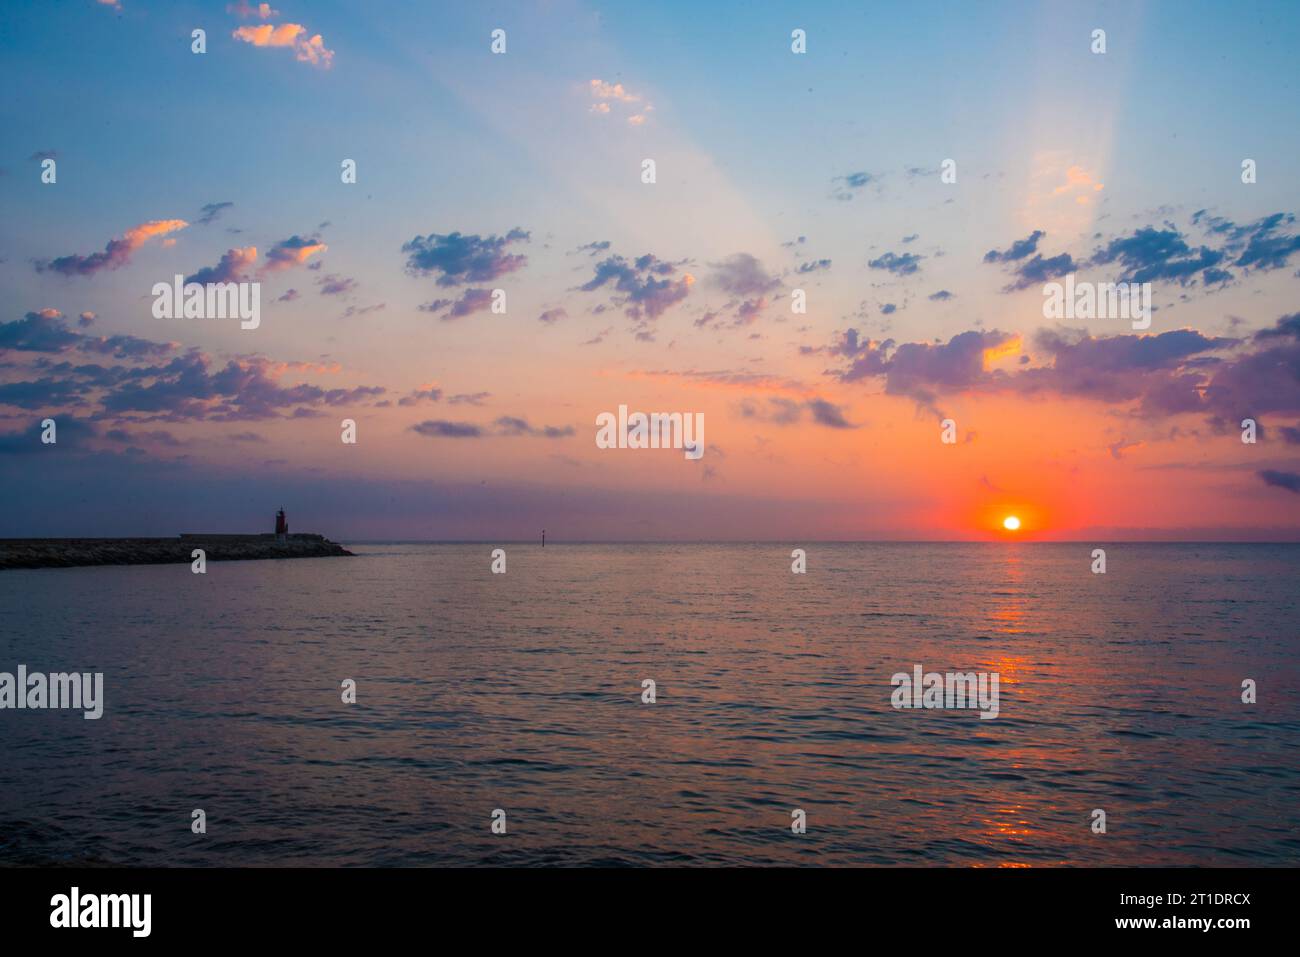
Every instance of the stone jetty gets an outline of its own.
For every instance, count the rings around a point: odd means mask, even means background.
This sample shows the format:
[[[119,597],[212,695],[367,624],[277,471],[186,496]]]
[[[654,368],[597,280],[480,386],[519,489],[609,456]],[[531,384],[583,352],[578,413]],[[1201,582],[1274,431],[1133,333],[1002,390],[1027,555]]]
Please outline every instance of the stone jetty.
[[[194,549],[202,549],[208,561],[277,559],[347,556],[354,554],[318,534],[190,534],[171,538],[88,538],[0,539],[0,569],[179,563],[190,563]]]

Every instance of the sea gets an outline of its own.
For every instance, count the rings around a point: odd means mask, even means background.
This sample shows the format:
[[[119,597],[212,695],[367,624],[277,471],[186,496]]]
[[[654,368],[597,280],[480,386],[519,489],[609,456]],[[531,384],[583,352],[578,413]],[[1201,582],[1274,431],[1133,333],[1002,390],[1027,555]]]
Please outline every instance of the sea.
[[[1300,863],[1300,544],[797,543],[744,544],[350,544],[357,557],[210,563],[202,576],[181,565],[0,571],[0,672],[103,672],[104,716],[87,721],[78,710],[0,710],[0,865],[428,867],[433,866],[1294,866]],[[997,674],[1001,696],[996,719],[969,708],[895,708],[893,675],[927,672]],[[794,548],[806,552],[806,572],[792,572]],[[1106,573],[1094,573],[1096,547],[1106,550]],[[504,573],[493,573],[495,548],[504,551]]]

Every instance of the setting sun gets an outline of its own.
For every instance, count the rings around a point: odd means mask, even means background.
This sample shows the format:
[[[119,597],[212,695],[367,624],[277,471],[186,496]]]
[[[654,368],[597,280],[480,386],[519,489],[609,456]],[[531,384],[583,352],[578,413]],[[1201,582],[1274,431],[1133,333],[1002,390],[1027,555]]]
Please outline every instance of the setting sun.
[[[1021,524],[1019,518],[1015,516],[1007,516],[1003,522],[1003,527],[1009,531],[1015,531],[1019,529]]]

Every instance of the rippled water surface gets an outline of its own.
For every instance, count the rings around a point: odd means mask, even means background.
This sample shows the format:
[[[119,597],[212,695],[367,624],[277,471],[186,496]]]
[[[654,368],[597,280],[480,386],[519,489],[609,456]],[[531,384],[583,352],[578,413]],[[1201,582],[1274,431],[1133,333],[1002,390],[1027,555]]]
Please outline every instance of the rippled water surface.
[[[790,574],[790,545],[508,545],[508,574],[490,575],[490,545],[355,545],[359,558],[213,563],[202,577],[179,565],[0,572],[0,671],[104,671],[107,706],[99,722],[72,712],[0,711],[0,863],[99,863],[145,865],[733,864],[917,865],[1296,865],[1300,860],[1300,545],[1111,545],[1106,575],[1090,574],[1090,545],[811,544],[806,575]],[[916,664],[933,671],[997,671],[1001,676],[1001,717],[982,721],[974,711],[894,711],[889,677]],[[791,808],[807,810],[807,834],[790,833]],[[1259,703],[1240,703],[1242,679],[1258,681]],[[207,835],[190,833],[191,809],[207,811]],[[1092,809],[1106,809],[1108,834],[1090,833]],[[340,702],[342,679],[357,680],[357,704]],[[494,808],[506,809],[508,834],[490,833]],[[657,681],[658,703],[641,703],[642,679]]]

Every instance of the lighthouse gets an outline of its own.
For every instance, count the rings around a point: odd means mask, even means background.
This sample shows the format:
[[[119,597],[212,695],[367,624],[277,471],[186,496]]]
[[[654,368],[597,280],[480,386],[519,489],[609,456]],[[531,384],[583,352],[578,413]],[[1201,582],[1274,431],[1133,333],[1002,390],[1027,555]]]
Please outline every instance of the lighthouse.
[[[286,541],[288,533],[287,519],[283,507],[281,507],[276,516],[275,533],[277,541]]]

